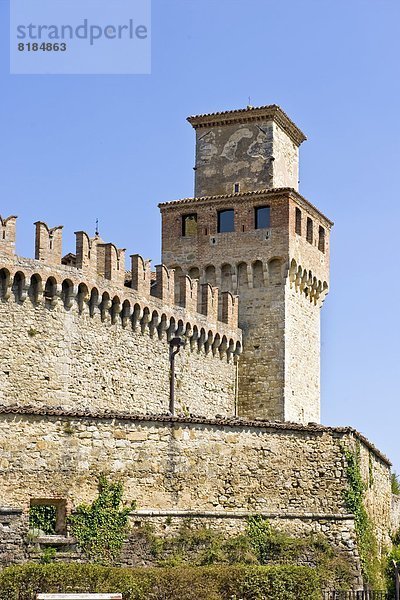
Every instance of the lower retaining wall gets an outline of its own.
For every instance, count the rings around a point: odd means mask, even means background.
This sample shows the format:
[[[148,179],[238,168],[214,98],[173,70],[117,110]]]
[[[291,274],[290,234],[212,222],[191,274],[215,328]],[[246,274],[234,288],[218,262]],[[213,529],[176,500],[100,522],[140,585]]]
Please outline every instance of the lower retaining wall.
[[[234,535],[243,532],[247,525],[247,520],[253,513],[244,511],[208,512],[164,510],[136,510],[130,514],[130,534],[124,544],[119,565],[128,567],[143,566],[156,566],[156,561],[145,541],[147,527],[151,526],[151,531],[160,536],[172,536],[178,533],[184,525],[196,528],[208,528]],[[0,566],[26,562],[37,562],[41,560],[47,547],[56,548],[55,561],[74,562],[83,560],[74,540],[70,537],[56,536],[45,536],[38,538],[32,538],[27,534],[28,528],[27,515],[20,511],[0,508]],[[362,585],[361,570],[352,515],[306,514],[289,514],[284,517],[269,513],[259,513],[269,520],[274,529],[295,537],[302,537],[312,534],[322,534],[346,559],[353,572],[353,584],[358,587]]]
[[[179,526],[187,518],[193,523],[222,529],[233,533],[241,530],[250,514],[263,514],[292,536],[320,531],[358,563],[353,520],[344,503],[344,492],[348,486],[343,446],[354,449],[359,444],[362,465],[368,464],[368,494],[368,509],[384,542],[384,532],[390,530],[390,467],[385,458],[353,430],[289,424],[204,420],[192,418],[148,417],[119,414],[62,413],[52,410],[31,412],[27,409],[15,409],[13,413],[5,407],[0,413],[0,505],[11,507],[22,515],[18,526],[1,529],[1,541],[12,549],[13,531],[28,534],[26,517],[32,499],[64,499],[68,512],[82,502],[91,502],[97,495],[96,475],[102,473],[122,481],[126,501],[136,501],[139,510],[132,514],[133,530],[148,521],[161,531]],[[134,563],[137,551],[125,552],[127,564]],[[16,561],[21,559],[15,551]]]

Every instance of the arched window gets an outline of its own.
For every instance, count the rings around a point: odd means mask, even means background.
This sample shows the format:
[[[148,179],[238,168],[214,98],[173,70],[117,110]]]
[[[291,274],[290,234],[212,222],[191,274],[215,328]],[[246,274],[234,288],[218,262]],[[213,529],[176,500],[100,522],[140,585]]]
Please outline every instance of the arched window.
[[[78,292],[77,299],[79,311],[81,313],[83,312],[85,308],[85,303],[88,301],[89,295],[88,289],[85,283],[80,283],[78,287]]]
[[[8,270],[6,269],[1,269],[0,272],[0,297],[4,299],[6,298],[8,290],[10,283],[10,274]]]
[[[192,267],[189,271],[189,277],[192,279],[199,279],[200,277],[200,275],[199,268],[195,267]]]
[[[215,287],[216,285],[216,273],[214,265],[210,265],[206,267],[205,272],[205,282],[210,284],[211,286]]]
[[[229,264],[224,264],[221,268],[221,291],[232,291],[232,266]]]
[[[252,267],[253,277],[253,287],[255,288],[259,288],[264,286],[264,279],[263,266],[262,261],[258,260],[253,263]]]
[[[29,291],[29,296],[33,304],[36,304],[38,301],[40,292],[42,291],[42,286],[41,277],[37,274],[35,274],[31,276]]]
[[[57,284],[56,280],[52,277],[49,277],[46,282],[44,295],[46,303],[47,302],[52,302],[56,296],[57,288]]]
[[[243,288],[248,286],[248,277],[247,264],[243,262],[243,263],[238,264],[237,268],[238,286],[239,288]]]
[[[282,265],[282,261],[279,259],[272,259],[268,264],[269,278],[270,284],[277,285],[281,283],[282,282],[281,269]]]
[[[183,272],[181,267],[177,266],[175,268],[174,266],[175,276],[175,282],[174,299],[174,303],[176,304],[180,304],[181,302],[181,289],[180,280],[183,275]]]
[[[93,288],[91,291],[89,303],[89,312],[91,317],[93,317],[97,308],[98,308],[99,304],[99,293],[97,289],[98,288]]]
[[[62,298],[64,305],[65,308],[67,309],[71,308],[73,300],[73,283],[69,280],[68,279],[63,281],[62,286]]]
[[[21,272],[17,272],[14,277],[13,282],[12,289],[14,296],[17,301],[20,301],[22,298],[23,290],[25,283],[25,275]]]

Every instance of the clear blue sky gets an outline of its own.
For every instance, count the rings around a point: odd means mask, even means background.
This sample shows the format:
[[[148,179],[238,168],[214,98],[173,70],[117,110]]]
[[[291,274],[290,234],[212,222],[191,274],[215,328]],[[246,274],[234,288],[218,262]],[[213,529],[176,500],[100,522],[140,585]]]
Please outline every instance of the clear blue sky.
[[[399,417],[400,326],[398,254],[400,135],[400,2],[394,0],[153,0],[153,74],[136,76],[9,76],[8,1],[0,0],[0,214],[19,214],[18,253],[33,256],[33,221],[46,220],[50,226],[64,224],[65,252],[74,251],[74,230],[82,229],[92,232],[98,216],[102,236],[133,253],[139,252],[157,263],[160,255],[158,202],[193,195],[194,135],[185,119],[188,114],[244,107],[251,95],[252,105],[278,103],[309,137],[301,151],[301,193],[335,221],[332,243],[331,292],[323,307],[322,368],[322,419],[325,424],[352,425],[365,434],[390,457],[400,472]]]

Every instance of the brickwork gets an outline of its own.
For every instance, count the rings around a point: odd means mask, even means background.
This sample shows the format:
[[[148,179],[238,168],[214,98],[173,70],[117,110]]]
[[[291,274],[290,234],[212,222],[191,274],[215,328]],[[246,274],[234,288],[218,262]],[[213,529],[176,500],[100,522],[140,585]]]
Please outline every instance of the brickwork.
[[[123,481],[127,500],[136,500],[139,508],[131,514],[132,532],[124,547],[123,564],[151,564],[151,557],[142,556],[137,540],[143,523],[151,523],[160,531],[173,531],[188,517],[195,524],[241,532],[249,515],[259,512],[292,536],[318,531],[348,556],[357,586],[362,583],[353,516],[347,513],[344,493],[348,488],[344,446],[360,454],[366,508],[376,532],[380,552],[390,545],[389,532],[399,528],[400,504],[391,494],[389,461],[363,437],[352,429],[320,426],[320,309],[329,288],[329,234],[332,223],[297,192],[298,149],[305,136],[278,106],[272,106],[188,118],[196,131],[196,197],[161,204],[163,263],[152,269],[150,261],[134,253],[127,272],[124,250],[82,231],[76,232],[76,252],[62,257],[62,226],[51,228],[41,221],[36,222],[35,260],[15,256],[16,216],[0,219],[0,323],[2,338],[0,361],[0,566],[39,558],[48,543],[59,548],[58,559],[81,560],[74,541],[63,535],[29,541],[28,513],[30,502],[45,498],[64,503],[67,513],[82,502],[90,502],[96,495],[96,473]],[[178,336],[184,343],[175,361],[175,415],[169,414],[171,340]]]
[[[301,422],[320,421],[320,328],[320,308],[328,289],[329,273],[329,231],[331,223],[295,191],[282,189],[253,193],[184,200],[160,205],[163,223],[162,232],[163,263],[189,274],[196,273],[200,282],[218,286],[222,290],[228,290],[239,296],[239,324],[243,331],[243,352],[239,364],[239,413],[244,416]],[[234,208],[234,232],[217,233],[218,211]],[[316,233],[321,226],[324,231],[324,251],[318,248],[319,236],[314,236],[312,243],[306,241],[304,224],[311,218]],[[255,229],[255,209],[264,206],[270,207],[270,228]],[[197,231],[195,235],[182,236],[182,219],[189,213],[197,215]],[[303,229],[300,234],[295,233],[296,209],[301,212]]]

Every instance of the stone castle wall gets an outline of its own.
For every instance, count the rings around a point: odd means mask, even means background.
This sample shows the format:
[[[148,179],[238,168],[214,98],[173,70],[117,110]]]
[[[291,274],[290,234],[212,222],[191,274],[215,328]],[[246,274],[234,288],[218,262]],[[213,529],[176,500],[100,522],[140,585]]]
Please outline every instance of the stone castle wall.
[[[169,408],[169,346],[165,334],[161,340],[157,334],[151,334],[148,328],[142,333],[139,325],[135,331],[119,323],[103,322],[99,313],[91,317],[88,310],[80,315],[77,304],[67,311],[61,304],[52,308],[34,304],[28,298],[22,305],[12,298],[0,304],[0,323],[3,349],[0,358],[0,404],[5,405],[23,405],[63,407],[67,409],[127,410],[137,413],[167,413]],[[176,359],[176,408],[179,413],[185,412],[209,416],[234,414],[235,408],[236,365],[233,360],[206,351],[191,350],[188,343]]]
[[[388,462],[368,442],[349,429],[332,429],[320,426],[308,427],[297,425],[181,418],[132,416],[127,413],[105,415],[44,410],[31,411],[2,409],[0,416],[0,434],[1,474],[0,505],[26,515],[31,499],[54,498],[66,500],[68,511],[79,503],[93,500],[96,494],[96,474],[103,472],[124,482],[126,500],[136,500],[139,508],[132,516],[132,522],[156,522],[169,516],[178,524],[184,518],[193,518],[197,522],[234,532],[244,527],[246,516],[256,513],[264,514],[289,533],[296,535],[313,531],[321,531],[357,561],[353,520],[345,507],[343,492],[348,486],[342,445],[353,447],[360,443],[362,460],[368,460],[368,473],[374,473],[369,482],[369,508],[383,543],[388,519],[387,498],[390,506],[390,479]]]
[[[222,294],[220,306],[223,322],[218,320],[218,290],[199,285],[187,277],[175,278],[175,273],[160,265],[152,277],[148,263],[136,255],[132,257],[131,273],[126,273],[121,253],[119,262],[112,261],[118,255],[111,246],[92,239],[91,249],[82,249],[82,234],[78,233],[75,264],[61,264],[61,227],[50,230],[43,223],[37,222],[36,260],[15,257],[13,244],[14,228],[10,240],[6,235],[0,239],[0,325],[2,333],[2,351],[0,357],[0,404],[62,407],[66,409],[127,410],[137,413],[165,413],[169,411],[170,361],[170,339],[180,335],[185,344],[176,359],[175,384],[176,410],[182,414],[194,414],[212,417],[218,414],[228,416],[235,414],[237,370],[236,355],[240,352],[241,332],[237,328],[237,307],[232,294]],[[175,283],[179,285],[179,304],[175,304]]]

